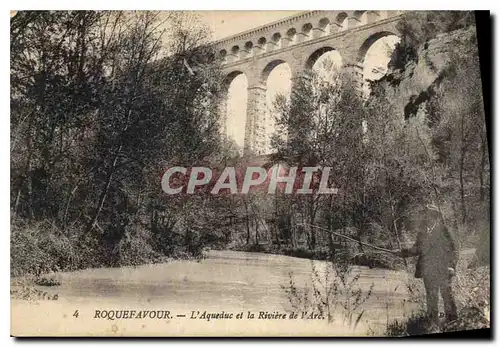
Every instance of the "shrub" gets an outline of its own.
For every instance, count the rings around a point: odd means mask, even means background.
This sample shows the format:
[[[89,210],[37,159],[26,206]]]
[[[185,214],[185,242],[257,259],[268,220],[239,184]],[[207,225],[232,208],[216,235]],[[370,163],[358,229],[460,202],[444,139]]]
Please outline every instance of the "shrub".
[[[420,310],[411,316],[406,320],[396,320],[390,323],[387,327],[386,336],[403,336],[429,334],[465,330],[488,328],[490,327],[490,278],[489,267],[483,267],[475,269],[466,269],[465,261],[461,261],[457,270],[457,274],[453,284],[453,288],[458,309],[458,319],[448,323],[442,321],[437,325],[433,325],[426,319],[423,304]],[[417,295],[421,304],[425,299],[423,292],[415,292],[414,299]]]
[[[293,277],[293,273],[289,274],[290,281],[287,286],[281,285],[287,296],[292,309],[296,312],[311,312],[319,314],[331,323],[340,318],[342,322],[354,331],[361,319],[364,313],[363,306],[367,299],[371,296],[374,284],[373,283],[367,292],[363,292],[357,283],[361,274],[352,275],[352,266],[347,262],[345,257],[337,253],[333,256],[331,261],[318,264],[311,262],[311,282],[302,290],[298,288]]]
[[[153,249],[152,245],[151,234],[146,230],[138,226],[128,226],[125,231],[125,237],[122,238],[117,246],[118,258],[118,265],[122,266],[127,265],[138,265],[159,260],[161,259],[161,255]]]
[[[56,228],[45,222],[40,222],[29,226],[24,224],[13,224],[11,230],[11,251],[10,255],[11,263],[11,276],[16,277],[29,273],[37,275],[48,272],[60,270],[63,263],[69,259],[74,259],[72,249],[68,243],[67,238],[60,234]]]
[[[437,327],[430,324],[426,318],[424,312],[419,312],[412,315],[405,321],[396,320],[390,323],[387,328],[386,336],[394,337],[407,336],[421,335],[433,333],[438,333],[439,331]]]

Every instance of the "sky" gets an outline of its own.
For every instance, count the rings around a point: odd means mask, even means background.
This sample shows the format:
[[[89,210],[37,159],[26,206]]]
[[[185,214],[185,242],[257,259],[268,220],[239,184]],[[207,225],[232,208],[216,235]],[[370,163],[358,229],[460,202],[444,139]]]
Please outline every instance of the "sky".
[[[200,18],[204,23],[210,27],[214,40],[216,40],[229,36],[266,24],[294,15],[303,11],[199,11]]]

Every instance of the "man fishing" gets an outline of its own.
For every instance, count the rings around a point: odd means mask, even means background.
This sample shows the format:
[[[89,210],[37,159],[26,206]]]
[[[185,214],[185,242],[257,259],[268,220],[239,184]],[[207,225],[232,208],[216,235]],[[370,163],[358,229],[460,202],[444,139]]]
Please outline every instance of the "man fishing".
[[[416,278],[423,278],[426,291],[427,310],[427,314],[431,322],[438,322],[438,300],[440,292],[443,299],[446,318],[448,322],[457,319],[457,310],[452,289],[452,280],[456,270],[456,266],[458,259],[458,246],[455,238],[452,232],[445,226],[443,217],[439,209],[434,205],[427,205],[424,214],[421,229],[418,233],[416,242],[411,248],[398,251],[394,254],[404,257],[418,256],[415,275]]]
[[[457,310],[452,289],[452,279],[455,274],[458,257],[458,245],[454,235],[445,225],[443,217],[438,207],[432,204],[427,206],[422,213],[420,229],[417,235],[417,240],[411,248],[395,251],[386,249],[357,240],[342,234],[330,231],[335,235],[371,248],[404,257],[418,256],[416,268],[415,277],[423,279],[426,291],[427,313],[429,320],[434,323],[438,323],[438,301],[440,292],[444,303],[446,319],[449,323],[457,318]]]

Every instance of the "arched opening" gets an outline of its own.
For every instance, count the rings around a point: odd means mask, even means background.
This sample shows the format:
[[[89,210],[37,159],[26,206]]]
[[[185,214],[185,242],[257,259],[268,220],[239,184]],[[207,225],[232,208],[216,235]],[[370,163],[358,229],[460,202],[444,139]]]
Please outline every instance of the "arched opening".
[[[348,29],[348,16],[346,12],[341,12],[336,16],[335,23],[337,24],[338,30],[339,31],[343,31]]]
[[[270,62],[263,72],[263,81],[265,82],[266,90],[266,112],[264,129],[265,127],[265,137],[264,154],[269,154],[272,152],[271,139],[276,129],[275,117],[277,116],[278,112],[275,106],[275,102],[279,94],[280,95],[288,99],[290,97],[291,89],[291,78],[292,76],[290,66],[285,62],[281,60]]]
[[[253,53],[253,43],[250,41],[249,41],[245,43],[244,48],[246,52],[247,56],[251,56]]]
[[[311,70],[317,73],[323,77],[329,79],[339,73],[342,67],[342,57],[338,51],[331,47],[324,47],[315,51],[308,59],[305,67],[307,70]]]
[[[273,48],[276,49],[277,49],[281,47],[281,35],[280,33],[276,33],[272,35]]]
[[[226,77],[227,94],[226,115],[226,120],[225,129],[227,137],[234,147],[234,149],[238,151],[240,155],[243,155],[244,142],[245,138],[245,128],[247,113],[247,93],[248,83],[245,74],[239,71],[234,71]]]
[[[304,36],[304,40],[309,40],[311,37],[312,29],[313,27],[311,23],[305,23],[302,28],[302,32]]]
[[[236,45],[232,47],[231,50],[231,54],[235,56],[236,57],[240,56],[239,55],[239,53],[240,49],[239,46]]]
[[[367,11],[354,11],[354,16],[359,22],[357,25],[359,26],[368,24],[367,17]]]
[[[330,91],[332,87],[341,87],[340,73],[342,68],[342,57],[338,51],[331,47],[324,47],[315,51],[308,59],[306,65],[306,69],[313,72],[312,76],[308,78],[312,83],[312,90],[313,94],[320,98],[315,105],[315,109],[311,112],[310,119],[315,125],[313,129],[313,136],[319,135],[320,129],[323,129],[323,125],[330,124],[332,115],[330,111],[333,104],[330,92],[323,94],[324,91]],[[322,88],[327,87],[327,89]]]
[[[330,20],[327,18],[323,18],[319,21],[318,26],[318,27],[324,31],[324,35],[326,35],[330,34]]]
[[[227,62],[227,51],[224,49],[222,49],[219,53],[219,57],[222,61],[223,63]]]
[[[291,45],[295,43],[297,38],[297,30],[295,28],[291,28],[287,31],[286,35],[289,41],[289,45]]]
[[[392,53],[397,43],[400,42],[400,38],[396,35],[390,32],[379,32],[369,37],[362,45],[358,53],[358,61],[361,65],[363,69],[362,73],[364,82],[363,89],[365,95],[368,95],[370,91],[369,86],[371,81],[375,81],[380,79],[387,73],[388,65],[390,61]]]
[[[261,37],[260,39],[259,37],[258,43],[257,41],[258,47],[259,47],[261,52],[265,52],[266,50],[266,45],[267,41],[265,37]]]

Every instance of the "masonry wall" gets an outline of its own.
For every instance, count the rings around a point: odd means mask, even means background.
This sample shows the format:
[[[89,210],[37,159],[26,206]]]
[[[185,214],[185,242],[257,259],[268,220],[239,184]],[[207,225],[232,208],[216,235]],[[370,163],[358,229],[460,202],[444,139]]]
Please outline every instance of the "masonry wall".
[[[394,16],[374,23],[353,28],[348,30],[326,35],[322,33],[316,34],[312,33],[308,40],[300,42],[257,55],[254,55],[223,65],[226,75],[235,77],[239,74],[245,74],[248,82],[248,90],[247,113],[245,128],[245,143],[244,148],[245,154],[262,154],[266,137],[264,125],[266,98],[266,87],[267,77],[274,67],[282,63],[286,63],[290,66],[292,80],[300,75],[306,70],[311,68],[313,63],[312,57],[316,56],[315,52],[333,50],[338,51],[342,59],[343,67],[362,79],[363,60],[367,50],[377,39],[390,35],[398,35],[396,24],[401,16]],[[271,28],[270,32],[275,29]]]

